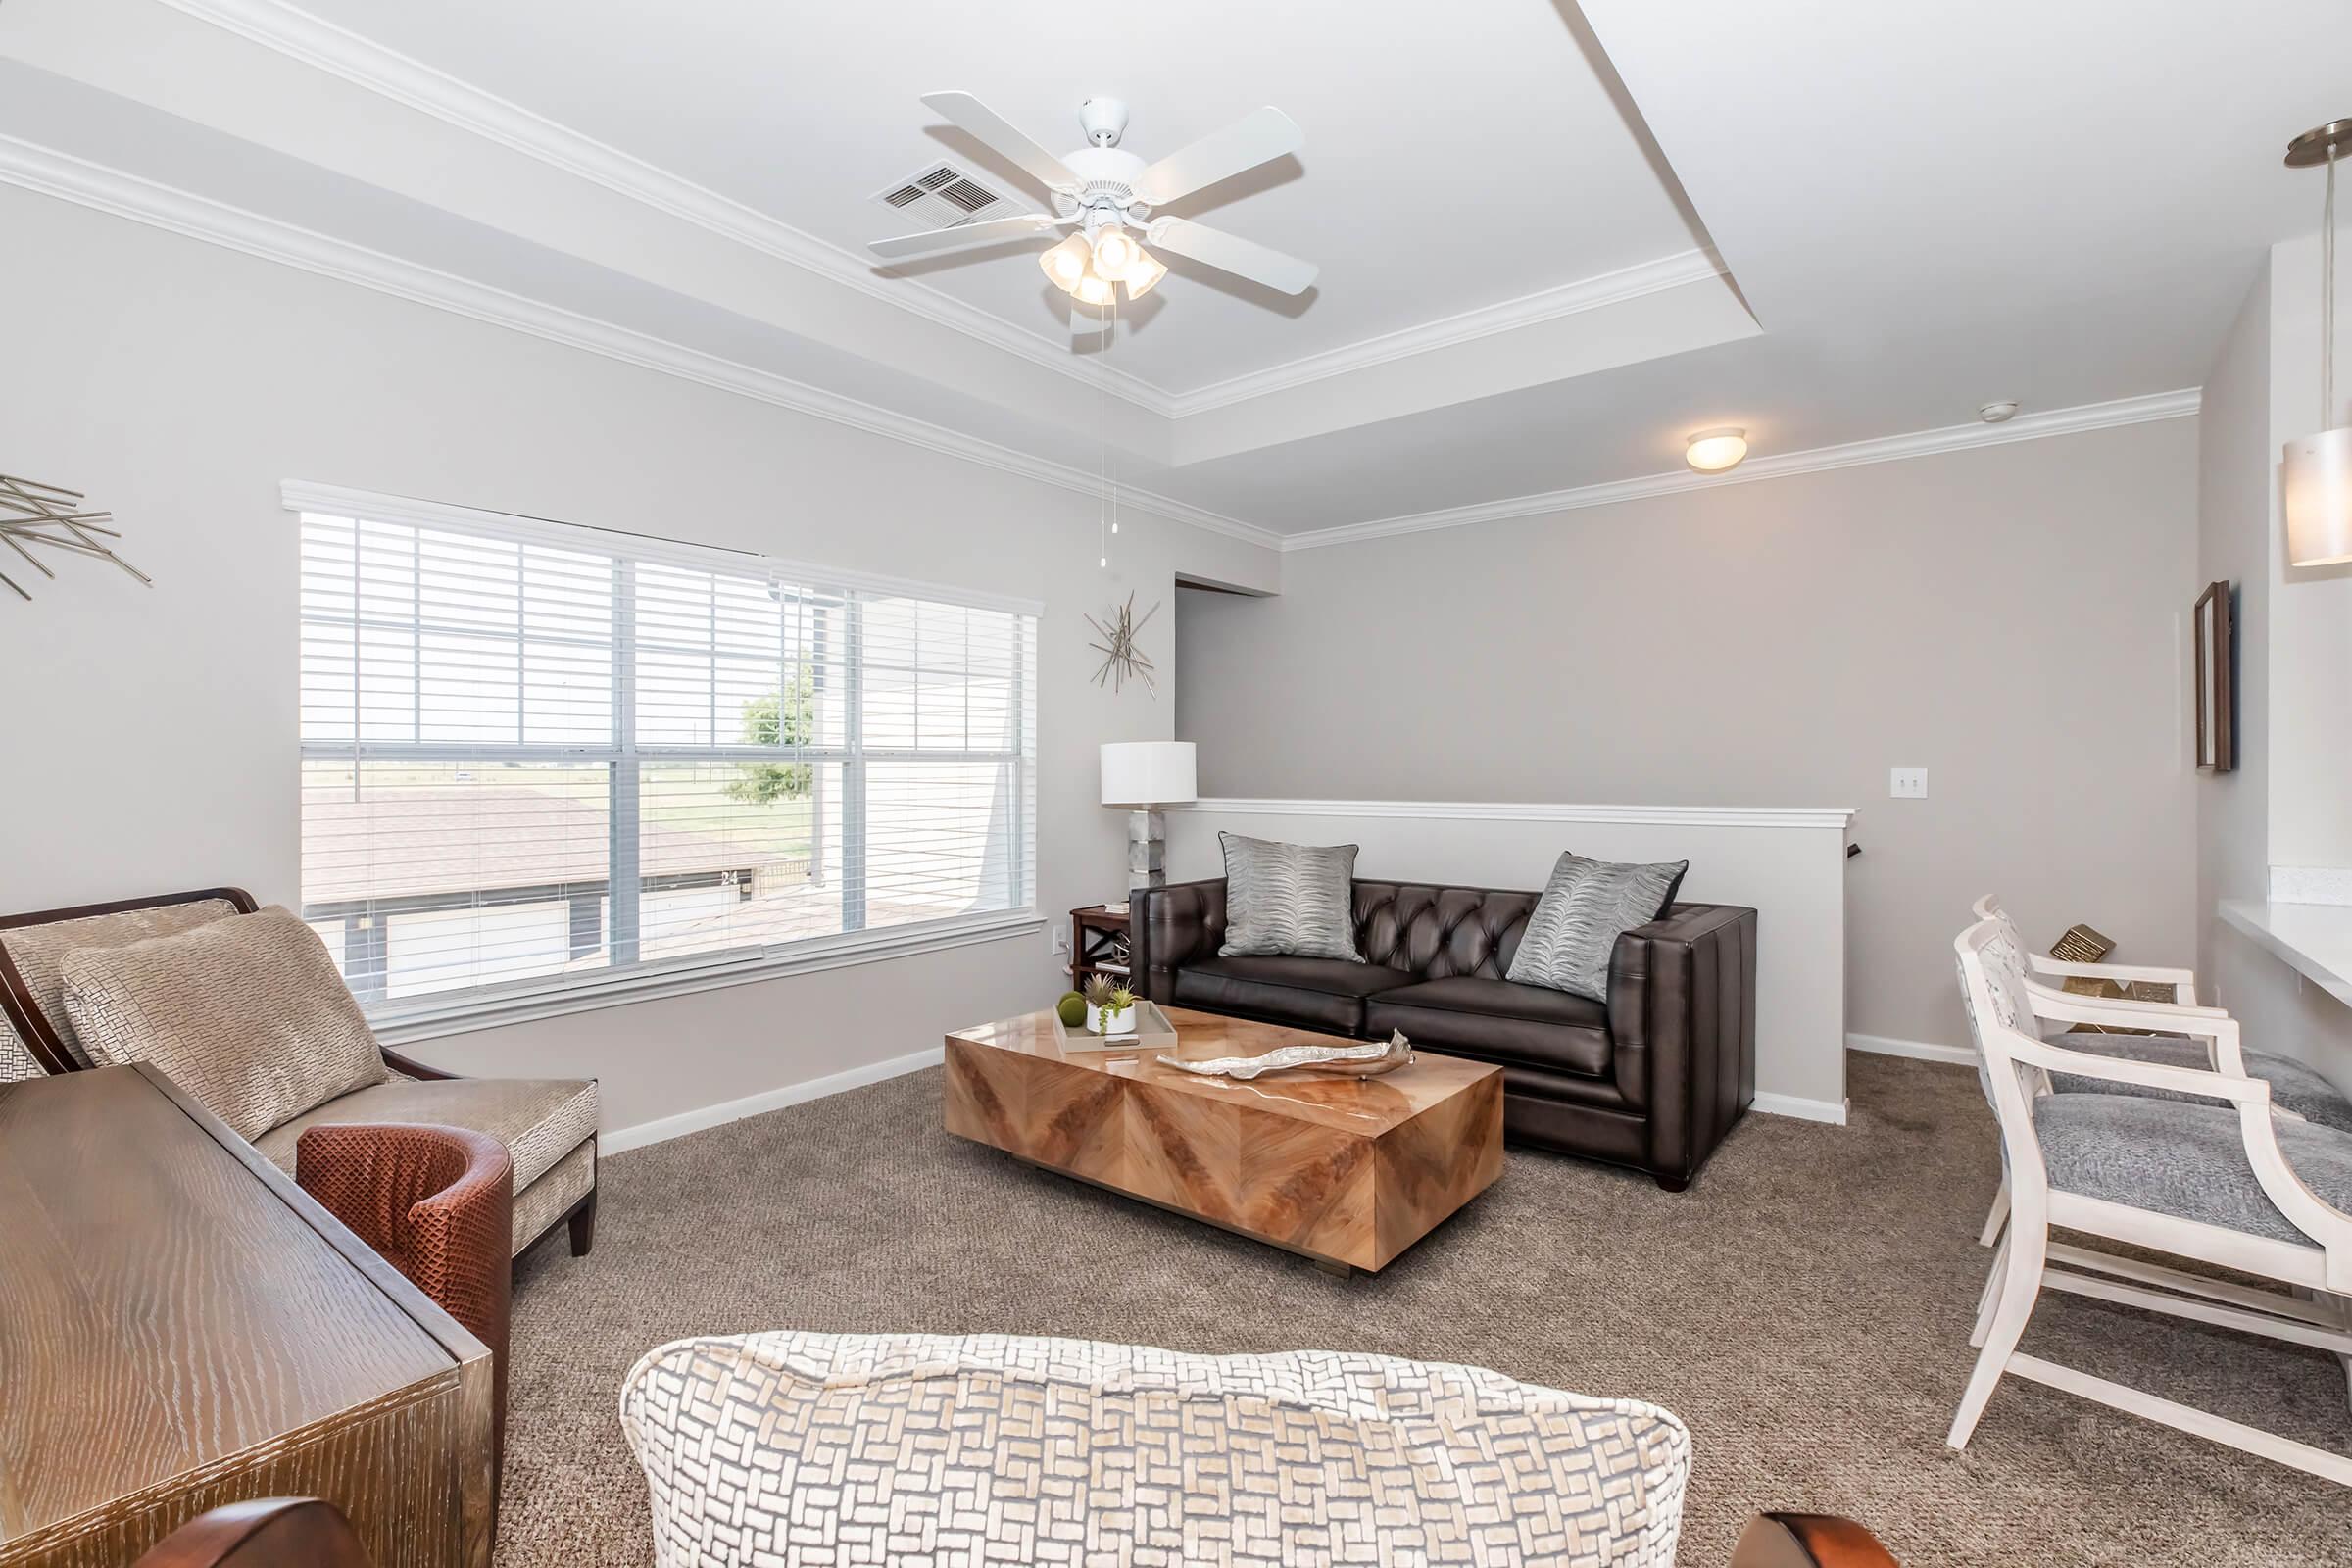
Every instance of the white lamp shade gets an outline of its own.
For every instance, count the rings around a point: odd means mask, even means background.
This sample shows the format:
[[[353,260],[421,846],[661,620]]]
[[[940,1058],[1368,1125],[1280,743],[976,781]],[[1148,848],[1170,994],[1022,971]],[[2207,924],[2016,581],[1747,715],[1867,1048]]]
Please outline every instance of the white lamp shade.
[[[1170,741],[1126,742],[1101,745],[1101,799],[1103,806],[1144,807],[1193,803],[1197,798],[1196,744]]]
[[[2314,566],[2352,562],[2352,426],[2342,426],[2285,443],[2282,466],[2282,498],[2287,526],[2290,561],[2297,566]]]

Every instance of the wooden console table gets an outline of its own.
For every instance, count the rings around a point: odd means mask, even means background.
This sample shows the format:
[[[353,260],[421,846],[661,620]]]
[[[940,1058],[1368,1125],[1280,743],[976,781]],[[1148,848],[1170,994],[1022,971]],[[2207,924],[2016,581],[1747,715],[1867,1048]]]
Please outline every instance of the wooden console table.
[[[226,1502],[272,1495],[322,1496],[344,1510],[377,1568],[486,1568],[490,1558],[491,1365],[487,1349],[159,1071],[143,1064],[0,1085],[0,1567],[121,1568],[193,1515]]]

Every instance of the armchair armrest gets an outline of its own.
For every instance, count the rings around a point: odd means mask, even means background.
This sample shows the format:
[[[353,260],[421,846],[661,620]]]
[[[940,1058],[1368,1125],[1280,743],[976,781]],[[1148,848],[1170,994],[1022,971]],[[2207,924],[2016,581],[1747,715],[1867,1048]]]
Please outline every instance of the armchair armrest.
[[[2173,985],[2175,1004],[2196,1005],[2193,970],[2180,968],[2106,962],[2084,962],[2059,959],[2030,952],[2025,955],[2031,968],[2037,974],[2068,977],[2111,980],[2120,983],[2144,982]]]
[[[2086,998],[2042,987],[2029,979],[2026,986],[2036,1017],[2057,1022],[2093,1023],[2125,1028],[2158,1030],[2207,1041],[2214,1069],[2241,1079],[2245,1076],[2237,1022],[2222,1009],[2100,998]]]
[[[1901,1568],[1895,1559],[1869,1530],[1849,1519],[1837,1516],[1769,1511],[1753,1517],[1735,1547],[1727,1568]]]

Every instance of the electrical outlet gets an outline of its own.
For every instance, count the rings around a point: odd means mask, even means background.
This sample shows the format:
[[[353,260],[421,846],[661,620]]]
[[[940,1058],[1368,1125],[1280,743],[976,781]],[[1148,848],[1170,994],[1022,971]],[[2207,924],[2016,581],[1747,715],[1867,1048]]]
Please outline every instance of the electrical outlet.
[[[1067,956],[1070,951],[1069,933],[1065,929],[1056,926],[1049,928],[1049,939],[1050,951],[1056,956]]]
[[[1900,799],[1927,799],[1929,794],[1928,771],[1925,767],[1915,768],[1890,768],[1889,783],[1889,797]]]

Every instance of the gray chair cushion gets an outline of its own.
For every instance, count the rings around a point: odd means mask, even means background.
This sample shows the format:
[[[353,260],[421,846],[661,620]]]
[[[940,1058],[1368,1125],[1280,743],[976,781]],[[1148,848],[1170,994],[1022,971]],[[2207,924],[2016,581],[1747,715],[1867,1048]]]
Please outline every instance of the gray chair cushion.
[[[2241,1055],[2248,1075],[2271,1084],[2273,1104],[2315,1124],[2352,1134],[2352,1102],[2313,1069],[2296,1060],[2271,1053],[2244,1051]],[[2177,1035],[2138,1036],[2103,1033],[2071,1033],[2060,1023],[2044,1037],[2061,1048],[2108,1057],[2204,1069],[2211,1065],[2205,1043]],[[2126,1085],[2081,1075],[2051,1072],[2052,1089],[2069,1093],[2094,1092],[2224,1105],[2224,1102],[2174,1091]]]
[[[2050,1182],[2055,1189],[2299,1245],[2316,1245],[2270,1202],[2247,1160],[2237,1112],[2199,1103],[2111,1094],[2052,1094],[2034,1102],[2034,1122]],[[2275,1120],[2278,1145],[2291,1170],[2321,1198],[2339,1210],[2352,1211],[2352,1134],[2306,1123]]]

